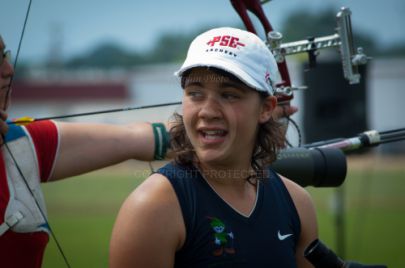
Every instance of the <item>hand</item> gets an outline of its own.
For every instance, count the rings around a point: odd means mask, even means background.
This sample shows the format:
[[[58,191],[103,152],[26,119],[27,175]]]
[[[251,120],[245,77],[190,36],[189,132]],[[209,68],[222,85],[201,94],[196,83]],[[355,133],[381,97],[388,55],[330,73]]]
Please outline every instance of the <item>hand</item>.
[[[6,121],[8,116],[6,112],[2,110],[0,110],[0,143],[1,144],[5,143],[3,138],[6,134],[8,131],[8,125]]]
[[[273,119],[281,124],[282,128],[283,135],[285,136],[287,133],[288,121],[288,117],[292,115],[298,111],[298,107],[294,106],[291,106],[290,103],[284,103],[286,104],[281,104],[277,105],[273,112]]]
[[[292,115],[298,111],[298,107],[294,106],[292,106],[289,104],[279,104],[281,105],[277,105],[273,113],[273,117],[276,121],[280,119],[288,117]]]

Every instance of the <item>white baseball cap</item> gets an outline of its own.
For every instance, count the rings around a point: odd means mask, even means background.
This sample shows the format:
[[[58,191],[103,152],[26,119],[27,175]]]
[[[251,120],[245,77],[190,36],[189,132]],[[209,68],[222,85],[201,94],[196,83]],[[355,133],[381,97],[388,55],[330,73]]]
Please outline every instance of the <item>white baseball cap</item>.
[[[238,78],[248,86],[262,92],[267,92],[273,96],[275,87],[281,80],[277,65],[273,55],[264,42],[256,35],[247,31],[234,28],[224,27],[222,28],[216,28],[203,33],[196,37],[192,42],[189,48],[186,59],[181,68],[174,74],[180,78],[186,70],[196,67],[214,67],[223,70],[232,74]]]

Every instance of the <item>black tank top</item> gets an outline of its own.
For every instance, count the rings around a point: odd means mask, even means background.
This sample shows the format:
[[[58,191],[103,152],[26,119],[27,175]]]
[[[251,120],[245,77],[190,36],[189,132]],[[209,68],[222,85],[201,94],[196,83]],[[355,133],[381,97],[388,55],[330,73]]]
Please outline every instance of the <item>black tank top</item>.
[[[171,183],[179,200],[186,229],[186,239],[183,247],[175,255],[175,267],[274,267],[278,268],[287,267],[296,267],[295,255],[297,242],[300,235],[300,223],[298,214],[288,191],[278,175],[273,171],[269,169],[269,176],[258,183],[256,204],[250,216],[246,217],[239,213],[223,200],[211,187],[194,166],[183,166],[170,163],[158,170],[159,173],[167,177]]]

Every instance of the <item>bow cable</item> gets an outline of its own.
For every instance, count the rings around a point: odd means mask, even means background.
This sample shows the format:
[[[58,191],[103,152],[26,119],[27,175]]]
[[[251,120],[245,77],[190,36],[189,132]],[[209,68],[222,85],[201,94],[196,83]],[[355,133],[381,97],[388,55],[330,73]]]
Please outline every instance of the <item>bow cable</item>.
[[[34,200],[37,207],[45,222],[46,223],[51,235],[55,242],[59,251],[62,256],[67,267],[69,268],[71,267],[62,249],[60,244],[57,239],[55,234],[52,229],[46,216],[44,212],[41,208],[30,187],[27,180],[24,175],[7,143],[5,142],[5,138],[3,134],[4,145],[10,156],[15,165],[16,169],[23,180],[26,187],[30,193]],[[20,37],[18,46],[16,56],[14,60],[14,70],[16,70],[17,62],[22,43],[30,11],[32,2],[32,0],[29,0],[29,2],[26,13],[22,31]],[[8,100],[12,86],[14,74],[10,80],[9,86],[6,93],[5,99],[3,105],[3,109],[6,110]]]
[[[16,54],[14,61],[14,70],[16,70],[17,64],[17,59],[18,59],[22,43],[22,42],[26,27],[30,11],[32,2],[32,0],[29,0],[29,2],[26,13],[25,18],[23,25],[22,31],[20,37]],[[14,76],[15,75],[13,75],[10,80],[9,86],[6,93],[4,105],[3,103],[3,110],[6,110],[7,100],[10,94],[12,84]]]

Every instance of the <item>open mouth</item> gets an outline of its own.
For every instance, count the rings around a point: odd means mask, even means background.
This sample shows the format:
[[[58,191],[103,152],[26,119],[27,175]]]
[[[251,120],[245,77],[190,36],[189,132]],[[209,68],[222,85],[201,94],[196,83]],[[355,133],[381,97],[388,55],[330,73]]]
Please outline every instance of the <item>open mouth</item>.
[[[227,131],[223,130],[200,130],[199,132],[202,137],[207,140],[213,140],[211,141],[222,139],[227,135]]]

